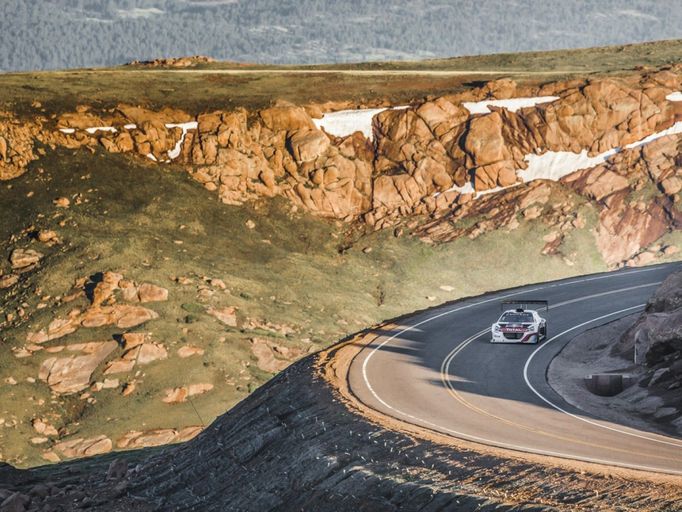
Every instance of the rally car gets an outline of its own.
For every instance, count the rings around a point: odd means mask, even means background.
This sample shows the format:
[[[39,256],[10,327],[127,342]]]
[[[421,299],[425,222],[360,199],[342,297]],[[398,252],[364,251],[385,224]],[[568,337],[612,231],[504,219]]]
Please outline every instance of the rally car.
[[[491,343],[523,343],[536,344],[547,339],[547,324],[546,319],[542,318],[535,309],[528,309],[528,306],[541,306],[548,311],[548,301],[527,300],[518,302],[504,301],[501,306],[515,305],[515,309],[508,309],[504,311],[498,321],[492,325],[492,334]]]

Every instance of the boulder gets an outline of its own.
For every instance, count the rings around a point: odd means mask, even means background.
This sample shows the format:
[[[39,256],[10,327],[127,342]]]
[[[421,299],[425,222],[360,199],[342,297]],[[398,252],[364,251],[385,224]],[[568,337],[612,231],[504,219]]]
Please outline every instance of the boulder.
[[[600,201],[612,194],[627,189],[630,184],[628,178],[609,170],[604,166],[599,166],[594,168],[580,171],[571,174],[562,180],[565,183],[570,185],[580,193],[598,201]]]
[[[212,307],[208,308],[207,313],[217,319],[224,324],[230,327],[237,327],[237,308],[230,306],[227,307],[217,308]]]
[[[140,448],[158,446],[175,442],[183,442],[193,438],[204,429],[200,426],[190,426],[180,429],[174,429],[170,428],[164,429],[158,429],[143,431],[132,431],[127,433],[117,440],[117,447],[122,448]]]
[[[54,448],[68,458],[72,458],[89,456],[107,453],[111,451],[113,447],[112,441],[104,435],[100,435],[95,437],[86,439],[78,438],[70,440],[62,441],[56,444]]]
[[[304,108],[299,107],[293,106],[277,106],[259,111],[259,115],[266,127],[275,132],[280,131],[285,131],[289,132],[298,130],[315,129],[314,123]]]
[[[315,160],[325,153],[330,144],[330,140],[324,132],[316,129],[308,129],[304,130],[297,130],[288,138],[288,146],[291,153],[297,163],[310,162]]]
[[[276,373],[286,368],[290,363],[290,361],[279,359],[275,357],[275,353],[271,345],[267,340],[259,338],[253,338],[251,341],[251,351],[257,359],[257,365],[262,370],[269,373]]]
[[[50,245],[58,244],[60,242],[58,236],[56,232],[52,230],[40,230],[37,234],[37,239],[41,242]]]
[[[136,360],[138,364],[145,365],[155,361],[167,359],[168,355],[167,349],[161,343],[145,343],[139,346]]]
[[[135,364],[135,360],[118,359],[120,360],[115,360],[108,363],[104,371],[104,375],[109,375],[113,374],[130,372],[133,368]]]
[[[49,385],[54,392],[61,394],[71,394],[86,389],[90,384],[92,374],[103,360],[117,347],[116,341],[94,342],[72,345],[68,347],[70,351],[81,351],[83,355],[74,355],[66,357],[51,357],[45,360],[41,365],[38,377]]]
[[[165,403],[171,404],[185,402],[188,395],[188,389],[185,387],[178,387],[176,388],[168,389],[164,390],[165,395],[161,400]]]
[[[149,283],[142,283],[138,288],[138,294],[140,302],[166,301],[168,298],[168,290],[159,286],[154,285]]]
[[[58,432],[56,428],[51,425],[48,420],[41,418],[35,418],[30,422],[36,432],[39,434],[47,436],[58,436]]]
[[[39,263],[43,256],[43,254],[32,249],[14,249],[10,256],[10,262],[13,269],[23,269]]]
[[[140,306],[122,305],[116,305],[111,308],[111,315],[117,327],[122,328],[129,328],[137,326],[151,320],[158,318],[158,314],[151,310]]]
[[[15,285],[19,280],[19,276],[18,276],[14,274],[7,274],[9,275],[0,276],[0,289],[4,289],[9,288]]]
[[[198,383],[187,386],[165,389],[164,391],[165,395],[162,399],[163,402],[169,404],[186,402],[187,397],[203,394],[213,389],[213,384],[209,383]]]
[[[126,351],[143,344],[146,340],[149,334],[142,332],[129,332],[121,335],[121,339],[123,348]]]
[[[178,356],[182,358],[187,358],[196,355],[204,355],[204,349],[194,346],[187,345],[178,349],[177,352]]]

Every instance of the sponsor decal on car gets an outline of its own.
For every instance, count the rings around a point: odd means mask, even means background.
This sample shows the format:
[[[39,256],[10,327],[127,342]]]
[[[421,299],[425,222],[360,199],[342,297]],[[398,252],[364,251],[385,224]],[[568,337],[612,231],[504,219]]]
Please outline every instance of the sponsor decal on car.
[[[520,333],[527,332],[529,328],[523,327],[502,327],[500,332],[507,333]]]

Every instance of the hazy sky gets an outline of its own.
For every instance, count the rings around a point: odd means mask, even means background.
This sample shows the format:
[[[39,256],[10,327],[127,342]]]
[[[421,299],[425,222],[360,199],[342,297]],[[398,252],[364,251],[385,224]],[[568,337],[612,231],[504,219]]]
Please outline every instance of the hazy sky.
[[[309,63],[418,58],[580,47],[638,42],[652,40],[682,38],[682,0],[350,0],[0,0],[0,70],[15,70],[115,65],[138,59],[197,54],[209,55],[222,60],[281,63]]]

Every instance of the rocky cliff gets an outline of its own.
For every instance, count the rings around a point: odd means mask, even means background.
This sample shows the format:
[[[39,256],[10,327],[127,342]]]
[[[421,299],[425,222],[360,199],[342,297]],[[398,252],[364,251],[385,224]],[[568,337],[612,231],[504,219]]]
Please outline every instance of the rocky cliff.
[[[192,115],[168,108],[158,111],[123,104],[110,111],[99,111],[85,106],[54,119],[39,118],[20,126],[8,116],[0,126],[0,176],[5,179],[17,176],[39,155],[39,145],[102,148],[109,152],[132,153],[155,162],[177,162],[225,203],[237,204],[263,197],[285,196],[294,206],[322,216],[362,223],[374,229],[396,226],[419,216],[420,235],[426,242],[441,242],[500,228],[514,229],[519,219],[537,216],[547,217],[556,234],[548,250],[560,252],[562,234],[575,220],[569,214],[577,201],[586,200],[597,205],[599,221],[595,236],[598,249],[607,265],[642,264],[655,259],[660,247],[647,251],[664,233],[677,228],[680,221],[675,202],[682,185],[680,176],[682,104],[678,97],[682,88],[682,69],[679,65],[616,78],[580,79],[526,87],[505,78],[461,93],[414,104],[408,108],[388,109],[375,116],[371,139],[358,132],[339,137],[318,129],[313,119],[321,116],[319,105],[298,106],[281,102],[255,113],[240,109]],[[559,207],[546,202],[552,190],[568,191],[574,196]],[[519,109],[499,105],[522,98],[539,100]],[[463,227],[465,219],[477,219],[473,226]],[[586,161],[575,163],[565,161],[580,156]]]

